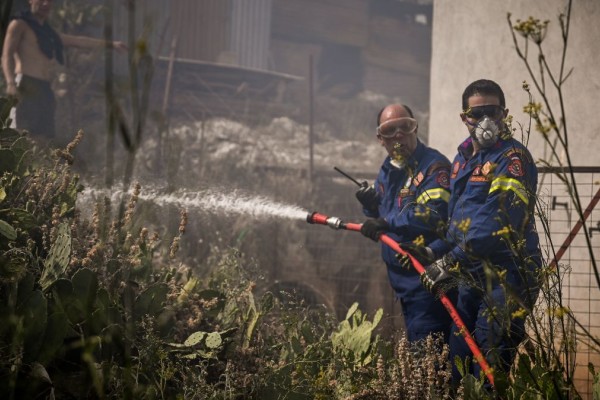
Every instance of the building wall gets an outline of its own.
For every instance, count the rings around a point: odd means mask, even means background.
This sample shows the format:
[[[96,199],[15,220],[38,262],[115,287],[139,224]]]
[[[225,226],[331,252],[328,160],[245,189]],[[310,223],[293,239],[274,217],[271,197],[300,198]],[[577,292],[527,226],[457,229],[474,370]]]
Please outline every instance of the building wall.
[[[522,88],[523,80],[531,81],[523,62],[517,57],[507,20],[507,13],[512,13],[513,24],[518,19],[524,20],[531,16],[542,20],[550,20],[547,36],[543,43],[547,50],[547,60],[556,72],[559,66],[561,40],[557,17],[566,4],[565,0],[530,1],[526,0],[509,0],[500,2],[492,0],[435,0],[434,5],[431,74],[430,109],[431,144],[448,156],[453,156],[460,140],[466,136],[466,129],[459,118],[462,91],[472,81],[482,78],[493,79],[504,88],[508,108],[517,121],[526,123],[527,119],[522,110],[529,100]],[[564,97],[569,100],[565,105],[570,136],[570,146],[579,164],[600,165],[600,142],[589,142],[600,129],[600,120],[597,116],[597,105],[600,99],[600,54],[597,50],[600,39],[600,2],[596,0],[576,0],[573,5],[566,65],[567,70],[573,67],[573,72],[564,85]],[[548,150],[534,131],[531,136],[530,146],[535,158],[547,157]],[[535,53],[531,47],[530,58],[535,68]],[[546,79],[547,87],[551,86],[550,80]]]

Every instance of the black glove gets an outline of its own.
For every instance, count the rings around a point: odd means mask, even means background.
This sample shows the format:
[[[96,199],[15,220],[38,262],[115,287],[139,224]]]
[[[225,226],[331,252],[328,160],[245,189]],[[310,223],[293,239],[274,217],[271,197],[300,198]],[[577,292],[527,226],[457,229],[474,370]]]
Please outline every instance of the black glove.
[[[389,230],[390,226],[383,218],[378,218],[376,219],[371,219],[367,220],[362,224],[360,232],[365,236],[377,242],[382,234]]]
[[[417,245],[412,242],[408,242],[404,243],[399,243],[399,247],[407,252],[419,261],[423,266],[432,264],[435,260],[435,256],[430,248],[425,246],[421,246]],[[396,254],[396,257],[401,263],[404,267],[410,268],[410,259],[406,256],[402,254]]]
[[[447,269],[450,265],[444,257],[436,262],[426,267],[424,273],[420,277],[422,283],[427,290],[435,294],[439,291],[444,292],[445,290],[450,284],[452,280],[452,276],[448,273]]]
[[[367,181],[363,181],[359,190],[355,194],[357,198],[364,208],[374,213],[378,211],[379,203],[379,198],[375,189],[373,185],[369,185]]]

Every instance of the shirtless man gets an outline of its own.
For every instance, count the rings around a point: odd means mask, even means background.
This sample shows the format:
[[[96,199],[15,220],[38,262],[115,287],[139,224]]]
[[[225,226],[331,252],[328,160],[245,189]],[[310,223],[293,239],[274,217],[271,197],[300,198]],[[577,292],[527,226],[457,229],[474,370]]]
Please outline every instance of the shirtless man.
[[[2,54],[2,68],[7,85],[6,94],[10,97],[16,97],[19,101],[16,110],[16,125],[18,129],[25,129],[39,138],[52,139],[55,135],[54,113],[55,109],[55,100],[51,85],[53,70],[57,62],[63,64],[63,46],[86,48],[98,48],[106,46],[122,51],[127,51],[127,46],[119,41],[107,42],[103,40],[80,36],[74,36],[56,32],[48,25],[47,20],[52,7],[53,0],[29,0],[30,11],[21,14],[11,21],[7,29]]]

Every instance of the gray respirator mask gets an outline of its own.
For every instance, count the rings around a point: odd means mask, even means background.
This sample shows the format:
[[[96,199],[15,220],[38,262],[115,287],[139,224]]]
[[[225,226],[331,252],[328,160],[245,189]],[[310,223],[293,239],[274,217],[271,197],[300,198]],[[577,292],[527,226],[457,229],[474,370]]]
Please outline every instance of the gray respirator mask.
[[[472,132],[473,139],[477,141],[479,145],[483,148],[488,148],[492,146],[497,142],[499,135],[500,129],[497,123],[489,118],[488,116],[484,116],[481,120],[479,120],[475,128]]]

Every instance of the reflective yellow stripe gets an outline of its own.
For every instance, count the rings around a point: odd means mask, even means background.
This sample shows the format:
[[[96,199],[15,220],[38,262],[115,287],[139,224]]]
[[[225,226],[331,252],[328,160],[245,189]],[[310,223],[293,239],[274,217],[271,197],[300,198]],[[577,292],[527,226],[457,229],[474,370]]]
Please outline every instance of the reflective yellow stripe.
[[[493,180],[490,187],[489,194],[490,194],[497,190],[505,190],[503,191],[512,190],[527,206],[529,203],[529,199],[525,188],[522,183],[515,179],[511,178],[504,178],[500,177]]]
[[[448,190],[440,188],[436,188],[434,189],[430,189],[423,192],[415,201],[419,204],[424,204],[431,200],[437,199],[441,199],[446,202],[449,202],[450,194]]]

